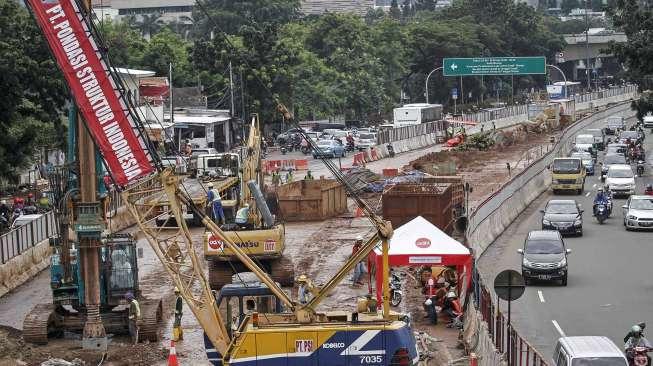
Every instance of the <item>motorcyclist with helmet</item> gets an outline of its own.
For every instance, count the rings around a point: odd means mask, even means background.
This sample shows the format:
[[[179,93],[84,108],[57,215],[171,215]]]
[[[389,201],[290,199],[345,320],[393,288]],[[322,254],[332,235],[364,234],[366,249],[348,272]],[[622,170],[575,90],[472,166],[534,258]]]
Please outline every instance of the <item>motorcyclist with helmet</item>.
[[[644,337],[642,328],[638,325],[634,325],[631,329],[629,334],[630,336],[626,342],[624,348],[629,365],[632,366],[634,365],[634,359],[635,355],[634,348],[637,347],[642,347],[646,348],[647,352],[653,348],[650,342]],[[647,365],[650,365],[651,363],[650,357],[647,354]]]
[[[597,206],[601,204],[604,204],[608,210],[609,214],[610,213],[609,204],[609,195],[604,192],[604,188],[603,187],[599,187],[597,191],[597,195],[595,197],[593,205],[593,215],[596,215]]]

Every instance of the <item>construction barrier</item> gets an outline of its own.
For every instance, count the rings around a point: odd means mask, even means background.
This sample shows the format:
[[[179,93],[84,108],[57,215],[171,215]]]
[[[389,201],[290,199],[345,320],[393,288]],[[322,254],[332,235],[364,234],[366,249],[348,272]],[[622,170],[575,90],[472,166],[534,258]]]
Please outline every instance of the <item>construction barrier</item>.
[[[295,161],[295,169],[298,170],[308,170],[308,160],[306,159],[298,159],[296,160]]]
[[[378,155],[376,149],[372,148],[370,151],[371,153],[371,157],[372,161],[376,161],[379,160],[379,156]]]
[[[355,166],[365,166],[365,162],[364,153],[357,153],[353,155],[353,161],[352,165]]]

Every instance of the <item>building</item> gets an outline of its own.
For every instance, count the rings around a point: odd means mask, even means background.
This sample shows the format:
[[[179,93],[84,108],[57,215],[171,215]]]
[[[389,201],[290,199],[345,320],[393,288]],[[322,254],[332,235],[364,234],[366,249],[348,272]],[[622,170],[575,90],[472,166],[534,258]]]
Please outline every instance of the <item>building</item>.
[[[353,13],[362,16],[366,15],[369,10],[375,8],[375,0],[302,0],[301,9],[302,13],[309,15],[319,15],[327,12],[338,13]]]
[[[189,142],[195,148],[214,148],[219,152],[225,152],[231,149],[235,140],[235,132],[232,127],[232,118],[229,110],[194,109],[190,108],[175,108],[172,117],[168,112],[164,116],[164,125],[166,129],[166,135],[169,140],[174,135],[174,144],[179,147]]]
[[[186,21],[192,16],[192,12],[195,0],[110,0],[111,8],[117,10],[120,18],[127,16],[134,16],[138,19],[145,15],[160,14],[162,22],[182,21]]]

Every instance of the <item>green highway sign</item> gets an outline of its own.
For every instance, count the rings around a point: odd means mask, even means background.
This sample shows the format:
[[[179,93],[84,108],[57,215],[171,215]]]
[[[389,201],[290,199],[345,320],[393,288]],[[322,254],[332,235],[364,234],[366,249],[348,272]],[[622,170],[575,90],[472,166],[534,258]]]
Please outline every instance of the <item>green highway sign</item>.
[[[445,58],[443,61],[443,76],[449,76],[488,75],[513,75],[542,74],[546,74],[546,58],[543,56],[539,57],[501,57],[479,58]]]

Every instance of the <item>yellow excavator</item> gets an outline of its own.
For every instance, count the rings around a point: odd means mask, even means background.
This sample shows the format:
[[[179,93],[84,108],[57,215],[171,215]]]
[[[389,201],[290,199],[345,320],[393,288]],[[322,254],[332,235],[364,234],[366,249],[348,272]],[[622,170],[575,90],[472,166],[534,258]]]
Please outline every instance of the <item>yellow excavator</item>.
[[[238,244],[204,213],[204,209],[196,204],[184,185],[184,177],[176,175],[172,168],[165,168],[148,138],[146,126],[139,118],[125,88],[110,67],[91,17],[75,0],[28,1],[70,88],[83,116],[83,120],[102,156],[128,210],[141,230],[137,234],[145,237],[205,332],[217,355],[216,365],[262,366],[285,365],[305,366],[312,365],[380,365],[409,366],[418,364],[419,356],[408,316],[389,312],[388,241],[392,234],[391,224],[377,216],[355,192],[337,168],[328,159],[324,162],[378,230],[355,255],[351,256],[337,273],[321,287],[311,289],[313,297],[304,304],[293,301],[273,278],[257,264],[248,248]],[[234,332],[229,333],[204,270],[204,263],[195,245],[193,236],[184,217],[189,211],[248,269],[280,300],[284,308],[281,312],[247,314]],[[325,312],[318,311],[319,304],[380,241],[382,246],[383,302],[383,312],[362,310]],[[174,219],[177,225],[156,225],[156,218],[161,206],[166,206],[168,211],[161,214]],[[292,116],[280,102],[277,107],[287,121],[292,121]],[[303,136],[314,150],[318,148],[309,137]]]
[[[223,226],[225,236],[241,248],[272,276],[274,280],[284,286],[292,286],[294,281],[294,268],[291,260],[283,255],[285,248],[285,226],[281,223],[275,222],[275,218],[271,214],[261,191],[261,186],[264,181],[261,166],[261,136],[258,116],[253,114],[249,128],[248,142],[242,151],[242,167],[241,186],[239,200],[239,208],[249,206],[247,225],[229,224]],[[227,247],[221,237],[213,235],[208,229],[204,236],[204,254],[209,266],[209,283],[212,289],[219,290],[226,284],[231,283],[233,274],[248,271],[232,250]]]

